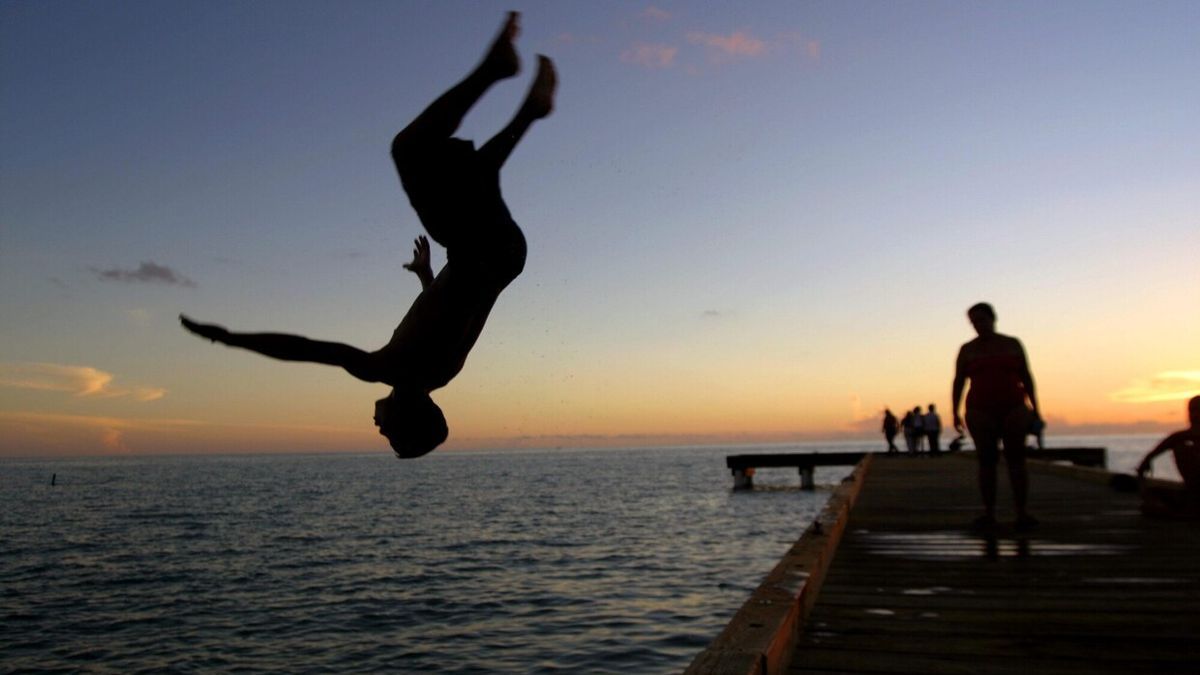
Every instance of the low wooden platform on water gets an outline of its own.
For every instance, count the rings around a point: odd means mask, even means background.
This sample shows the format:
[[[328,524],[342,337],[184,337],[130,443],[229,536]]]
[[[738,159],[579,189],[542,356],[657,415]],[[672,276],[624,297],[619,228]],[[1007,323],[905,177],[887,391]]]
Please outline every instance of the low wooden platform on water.
[[[1200,527],[1192,523],[1151,520],[1138,513],[1139,496],[1115,491],[1107,485],[1111,475],[1101,470],[1031,462],[1031,510],[1042,524],[1027,534],[1013,531],[1007,479],[1001,467],[1000,500],[1001,527],[991,536],[973,532],[969,524],[980,511],[974,457],[920,458],[876,456],[863,460],[849,481],[838,487],[818,522],[797,542],[716,640],[693,663],[688,673],[1083,673],[1200,672]]]
[[[877,453],[855,452],[768,453],[729,455],[726,459],[726,464],[733,476],[735,489],[753,488],[753,476],[757,468],[796,467],[801,475],[801,486],[806,489],[815,489],[814,468],[818,466],[852,466],[858,464],[867,455]],[[1101,447],[1064,447],[1049,449],[1028,449],[1027,453],[1030,459],[1069,462],[1074,465],[1106,468],[1106,449]],[[920,454],[916,457],[934,457],[930,454]],[[911,458],[915,455],[908,454],[903,456]]]

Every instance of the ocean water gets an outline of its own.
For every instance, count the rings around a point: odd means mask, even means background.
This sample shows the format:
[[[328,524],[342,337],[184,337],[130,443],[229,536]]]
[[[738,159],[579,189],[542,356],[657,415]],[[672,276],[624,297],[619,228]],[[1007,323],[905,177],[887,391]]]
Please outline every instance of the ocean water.
[[[797,539],[848,469],[820,469],[817,491],[802,491],[794,469],[759,470],[753,492],[733,492],[723,457],[736,452],[878,449],[875,442],[749,447],[497,452],[440,452],[417,461],[399,462],[387,454],[335,455],[105,458],[0,461],[0,670],[207,672],[215,671],[525,673],[533,672],[678,673],[720,631],[789,545]],[[1052,440],[1054,445],[1109,445],[1114,469],[1129,469],[1153,442],[1152,437]]]

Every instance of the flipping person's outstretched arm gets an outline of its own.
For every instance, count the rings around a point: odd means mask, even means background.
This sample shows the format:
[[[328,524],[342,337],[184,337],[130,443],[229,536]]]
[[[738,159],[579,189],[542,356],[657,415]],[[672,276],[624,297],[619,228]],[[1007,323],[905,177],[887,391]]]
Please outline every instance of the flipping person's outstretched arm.
[[[219,325],[198,323],[181,314],[180,321],[184,328],[197,336],[229,346],[241,348],[280,360],[317,363],[341,367],[353,376],[367,382],[380,382],[381,378],[372,366],[368,353],[355,347],[341,343],[318,341],[295,335],[278,333],[240,333],[232,332]]]

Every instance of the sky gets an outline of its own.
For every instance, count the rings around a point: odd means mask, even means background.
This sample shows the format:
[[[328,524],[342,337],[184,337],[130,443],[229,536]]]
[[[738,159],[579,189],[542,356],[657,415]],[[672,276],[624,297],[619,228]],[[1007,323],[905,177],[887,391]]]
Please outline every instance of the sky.
[[[397,180],[387,149],[394,133],[475,65],[508,8],[523,12],[519,47],[527,67],[538,52],[555,59],[561,84],[555,114],[534,127],[505,167],[502,190],[530,245],[526,271],[503,293],[461,375],[433,395],[450,420],[449,449],[774,442],[874,436],[883,411],[933,403],[948,417],[955,354],[973,335],[964,311],[978,300],[994,304],[1000,330],[1025,344],[1050,434],[1154,432],[1184,426],[1184,403],[1200,386],[1200,2],[726,2],[186,1],[67,2],[0,2],[0,456],[387,450],[372,424],[373,402],[388,391],[326,366],[284,363],[198,340],[177,325],[180,312],[236,330],[288,332],[375,349],[385,344],[420,287],[402,267],[421,228]],[[482,143],[507,122],[528,88],[531,68],[491,89],[457,133]]]

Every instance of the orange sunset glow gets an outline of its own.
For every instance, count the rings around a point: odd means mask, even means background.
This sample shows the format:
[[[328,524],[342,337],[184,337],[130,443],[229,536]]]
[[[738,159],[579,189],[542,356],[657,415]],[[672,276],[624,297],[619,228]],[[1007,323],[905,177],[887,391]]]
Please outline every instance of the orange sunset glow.
[[[450,422],[446,449],[626,446],[877,438],[882,412],[936,404],[948,425],[955,354],[974,335],[964,311],[979,300],[996,306],[999,331],[1024,343],[1051,436],[1161,432],[1184,425],[1183,401],[1200,392],[1200,272],[1200,142],[1193,117],[1200,104],[1196,40],[1171,32],[1186,23],[1148,10],[1134,31],[1120,12],[1069,11],[1037,19],[1000,7],[911,8],[877,24],[833,10],[766,2],[743,10],[603,5],[571,10],[542,5],[521,38],[523,50],[553,55],[562,76],[555,112],[530,134],[503,169],[503,195],[529,243],[525,270],[502,294],[460,376],[432,395]],[[284,363],[202,341],[179,328],[179,313],[244,331],[280,331],[377,350],[387,340],[422,286],[403,267],[422,228],[402,190],[387,152],[393,135],[445,86],[474,66],[475,52],[442,48],[490,40],[498,10],[431,18],[400,2],[390,24],[347,13],[340,28],[248,39],[233,20],[195,26],[169,12],[142,23],[135,11],[104,37],[55,34],[61,48],[34,44],[19,3],[3,7],[0,179],[0,456],[272,452],[387,452],[372,423],[373,402],[389,392],[327,366]],[[480,142],[505,123],[526,87],[503,85],[483,99],[457,133]],[[446,261],[435,246],[434,271]]]

